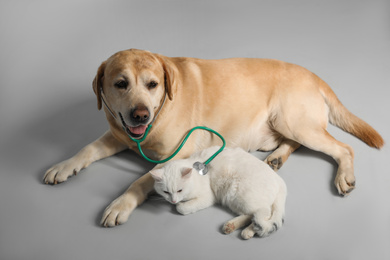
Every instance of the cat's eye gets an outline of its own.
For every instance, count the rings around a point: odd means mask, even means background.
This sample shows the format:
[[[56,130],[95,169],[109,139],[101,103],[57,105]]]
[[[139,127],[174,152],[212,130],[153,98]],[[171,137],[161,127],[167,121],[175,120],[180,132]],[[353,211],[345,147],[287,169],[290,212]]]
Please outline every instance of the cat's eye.
[[[178,193],[182,192],[182,189],[181,189],[177,191]]]
[[[163,191],[164,193],[169,194],[169,192],[167,191]]]

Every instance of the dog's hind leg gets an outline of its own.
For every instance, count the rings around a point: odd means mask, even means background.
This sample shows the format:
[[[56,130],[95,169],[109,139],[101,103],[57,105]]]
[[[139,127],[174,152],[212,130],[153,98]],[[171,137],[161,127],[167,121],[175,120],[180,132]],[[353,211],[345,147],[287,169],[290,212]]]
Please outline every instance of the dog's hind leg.
[[[353,149],[348,145],[337,140],[327,132],[327,130],[319,126],[315,127],[308,125],[302,125],[301,128],[295,128],[293,133],[284,133],[286,137],[295,139],[295,141],[313,150],[325,153],[333,158],[338,163],[339,167],[334,182],[339,194],[342,195],[348,195],[355,187],[355,180],[353,164],[354,154]]]
[[[298,91],[292,91],[287,94],[280,101],[278,110],[272,115],[271,128],[275,131],[287,139],[292,140],[310,149],[324,153],[330,156],[337,162],[339,166],[335,180],[335,184],[339,194],[346,195],[352,191],[355,186],[355,180],[353,166],[354,153],[350,146],[340,142],[328,133],[326,129],[329,121],[329,108],[320,92],[315,88],[307,84],[316,84],[316,82],[308,82],[300,87]]]
[[[294,141],[288,139],[284,139],[275,151],[270,154],[265,160],[266,163],[275,171],[276,171],[281,168],[284,163],[285,163],[292,152],[293,152],[300,147],[300,144]]]

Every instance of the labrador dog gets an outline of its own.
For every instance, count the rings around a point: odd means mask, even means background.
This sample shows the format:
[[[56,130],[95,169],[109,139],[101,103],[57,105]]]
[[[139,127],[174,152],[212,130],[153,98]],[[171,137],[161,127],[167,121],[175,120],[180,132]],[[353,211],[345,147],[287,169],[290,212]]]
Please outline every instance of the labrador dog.
[[[104,108],[110,128],[104,135],[85,147],[73,157],[54,166],[47,171],[43,181],[48,184],[55,184],[63,182],[93,162],[112,155],[129,148],[138,152],[136,143],[128,137],[142,138],[148,125],[153,121],[153,125],[142,145],[145,154],[156,160],[164,159],[174,151],[191,128],[197,126],[206,126],[215,130],[224,136],[229,147],[241,147],[247,151],[273,151],[265,161],[275,170],[279,169],[286,161],[290,154],[301,145],[331,156],[338,164],[338,169],[334,183],[340,195],[347,195],[355,188],[355,181],[353,165],[354,153],[351,147],[335,139],[326,130],[329,122],[359,138],[368,145],[380,149],[384,144],[382,137],[368,124],[354,115],[345,108],[328,85],[316,75],[300,66],[276,60],[262,59],[237,58],[217,60],[207,60],[192,58],[172,58],[142,50],[132,49],[118,52],[102,63],[93,82],[93,89],[96,95],[98,109]],[[124,223],[135,208],[142,203],[153,190],[154,179],[147,173],[134,182],[128,189],[105,209],[101,224],[108,227]],[[206,131],[196,131],[188,140],[183,149],[176,155],[175,159],[187,157],[197,151],[220,143],[219,138]]]

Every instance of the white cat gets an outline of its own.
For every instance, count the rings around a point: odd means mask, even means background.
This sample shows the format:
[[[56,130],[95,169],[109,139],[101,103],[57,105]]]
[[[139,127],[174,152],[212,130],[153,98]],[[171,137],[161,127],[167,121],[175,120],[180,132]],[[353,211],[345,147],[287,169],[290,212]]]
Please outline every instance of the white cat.
[[[226,148],[208,164],[208,174],[203,176],[191,167],[196,161],[204,162],[220,148],[218,147],[211,147],[195,154],[189,158],[169,162],[159,169],[155,169],[150,172],[155,180],[155,190],[169,202],[176,205],[177,211],[183,215],[196,212],[217,203],[228,207],[239,216],[225,223],[223,227],[223,233],[228,234],[239,228],[249,225],[242,231],[241,235],[245,240],[253,237],[256,233],[261,237],[267,236],[282,226],[284,216],[287,191],[285,183],[281,177],[277,174],[265,163],[240,148]]]

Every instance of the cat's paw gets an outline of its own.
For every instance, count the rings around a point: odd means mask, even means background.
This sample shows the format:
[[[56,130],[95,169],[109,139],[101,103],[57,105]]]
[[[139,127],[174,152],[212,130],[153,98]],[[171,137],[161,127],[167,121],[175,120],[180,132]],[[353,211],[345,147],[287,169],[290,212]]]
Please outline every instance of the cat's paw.
[[[179,213],[183,215],[187,215],[193,213],[193,210],[190,210],[192,209],[187,206],[189,205],[186,205],[186,203],[181,202],[176,205],[176,209]]]
[[[233,232],[237,229],[247,226],[252,222],[252,215],[240,215],[230,220],[224,224],[222,228],[222,232],[226,234],[229,234]]]
[[[222,230],[224,234],[230,234],[236,230],[237,229],[234,223],[235,222],[229,222],[231,221],[227,222],[223,225]]]
[[[241,237],[245,240],[247,240],[251,238],[255,235],[256,231],[255,233],[254,228],[253,222],[252,224],[245,228],[241,233]]]

